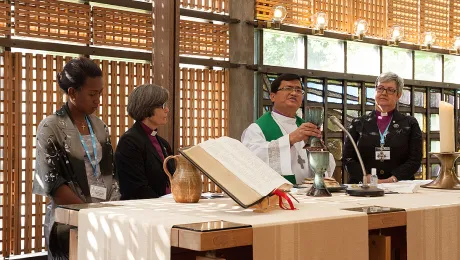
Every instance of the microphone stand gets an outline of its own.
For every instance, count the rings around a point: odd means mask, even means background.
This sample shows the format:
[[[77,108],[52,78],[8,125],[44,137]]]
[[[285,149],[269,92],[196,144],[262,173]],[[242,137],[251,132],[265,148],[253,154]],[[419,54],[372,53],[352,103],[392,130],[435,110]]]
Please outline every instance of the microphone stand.
[[[351,187],[347,188],[347,193],[351,196],[374,197],[381,196],[385,195],[383,190],[376,187],[370,186],[367,181],[366,171],[360,153],[354,140],[352,136],[351,135],[335,116],[332,116],[328,118],[332,121],[331,122],[338,126],[344,132],[347,134],[356,152],[358,159],[360,163],[363,174],[363,183],[361,187],[357,187],[355,188]]]

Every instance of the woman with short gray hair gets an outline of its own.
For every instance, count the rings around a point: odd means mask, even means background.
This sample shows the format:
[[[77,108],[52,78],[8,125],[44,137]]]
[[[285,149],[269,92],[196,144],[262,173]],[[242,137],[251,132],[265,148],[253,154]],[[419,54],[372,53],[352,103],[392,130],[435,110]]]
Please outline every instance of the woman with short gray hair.
[[[152,84],[147,84],[136,87],[129,97],[127,109],[129,116],[133,118],[136,122],[128,131],[123,134],[118,143],[115,155],[116,170],[119,178],[120,185],[121,199],[126,200],[156,198],[170,193],[170,185],[169,180],[163,169],[163,162],[166,157],[173,154],[170,146],[166,140],[160,137],[157,133],[157,128],[166,124],[168,120],[169,109],[167,103],[169,94],[167,90],[160,86]],[[168,162],[168,170],[172,173],[176,170],[173,160]]]
[[[402,94],[404,83],[403,79],[393,72],[382,73],[376,80],[375,93],[375,110],[367,115],[354,119],[350,127],[350,133],[357,144],[365,167],[368,181],[373,168],[377,174],[378,183],[387,183],[396,182],[400,180],[413,180],[416,172],[420,169],[422,157],[422,136],[420,128],[417,121],[414,117],[402,114],[397,109],[397,104]],[[349,183],[357,183],[362,180],[363,174],[355,151],[350,140],[347,136],[343,151],[343,163],[349,175]]]

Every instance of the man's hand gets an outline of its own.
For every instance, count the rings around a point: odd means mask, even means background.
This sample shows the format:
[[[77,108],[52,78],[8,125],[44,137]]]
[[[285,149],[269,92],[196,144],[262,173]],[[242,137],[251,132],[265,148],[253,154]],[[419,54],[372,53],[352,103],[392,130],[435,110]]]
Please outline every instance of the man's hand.
[[[298,127],[295,131],[289,134],[289,139],[291,147],[292,146],[296,143],[302,141],[308,141],[309,137],[311,136],[315,137],[322,138],[322,134],[318,127],[315,125],[311,123],[304,123]]]

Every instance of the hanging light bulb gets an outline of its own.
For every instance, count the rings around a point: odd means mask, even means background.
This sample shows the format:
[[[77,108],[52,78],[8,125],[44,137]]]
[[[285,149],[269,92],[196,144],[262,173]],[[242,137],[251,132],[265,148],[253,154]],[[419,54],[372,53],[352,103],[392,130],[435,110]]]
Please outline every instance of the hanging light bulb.
[[[404,36],[404,30],[402,26],[397,25],[393,25],[388,31],[388,45],[393,46],[398,46],[401,41],[403,40]]]
[[[434,43],[436,39],[436,37],[434,33],[432,32],[426,32],[422,34],[421,40],[423,41],[420,47],[421,50],[431,50],[431,48]]]
[[[325,28],[327,27],[328,19],[327,14],[323,12],[317,12],[312,18],[312,22],[314,26],[314,29],[313,34],[318,35],[323,35],[324,33]]]
[[[272,8],[272,14],[273,12],[272,21],[273,24],[270,26],[269,27],[273,29],[280,29],[281,24],[285,18],[287,14],[287,12],[286,8],[282,5],[277,5]]]
[[[367,21],[363,19],[360,19],[356,21],[354,25],[354,30],[355,34],[353,35],[353,39],[357,41],[362,41],[365,34],[368,30],[368,25]]]

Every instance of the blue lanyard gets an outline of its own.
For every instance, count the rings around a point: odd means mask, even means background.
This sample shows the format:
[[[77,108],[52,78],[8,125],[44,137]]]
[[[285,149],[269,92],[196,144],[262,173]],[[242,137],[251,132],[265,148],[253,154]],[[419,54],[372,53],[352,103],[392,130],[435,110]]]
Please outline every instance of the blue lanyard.
[[[94,155],[94,161],[91,157],[89,153],[89,150],[87,146],[85,141],[83,139],[82,135],[79,133],[80,140],[82,144],[86,154],[88,158],[93,169],[94,176],[97,177],[97,164],[98,166],[97,157],[97,152],[96,139],[90,122],[87,116],[86,115],[85,119],[88,125],[91,137],[92,144]]]
[[[380,140],[380,144],[383,148],[383,146],[385,142],[386,135],[388,134],[388,130],[392,120],[392,117],[391,117],[389,122],[383,134],[381,132],[379,128]]]

